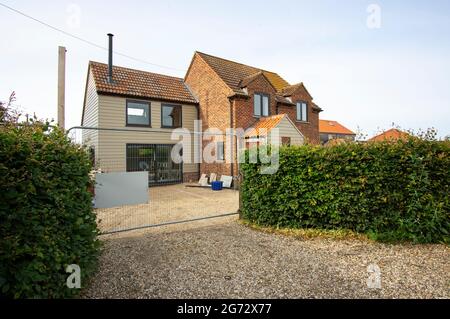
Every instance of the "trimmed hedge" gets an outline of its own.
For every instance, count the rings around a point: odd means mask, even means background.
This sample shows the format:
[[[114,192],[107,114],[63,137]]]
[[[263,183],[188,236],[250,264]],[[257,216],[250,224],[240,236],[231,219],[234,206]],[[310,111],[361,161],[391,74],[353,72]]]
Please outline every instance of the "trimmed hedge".
[[[68,289],[65,284],[69,275],[65,270],[69,264],[78,264],[81,268],[82,285],[95,268],[99,249],[98,232],[95,215],[92,208],[92,196],[88,190],[91,183],[89,176],[91,166],[88,155],[82,148],[72,144],[66,135],[57,129],[49,129],[48,125],[36,123],[19,127],[10,124],[0,129],[0,295],[7,298],[56,298],[69,297],[78,293],[78,289]]]
[[[367,234],[372,238],[385,241],[409,241],[425,243],[449,242],[450,222],[449,207],[450,155],[450,142],[428,141],[412,138],[406,141],[370,143],[361,144],[357,143],[344,144],[326,148],[318,146],[280,147],[280,167],[276,174],[270,175],[261,175],[259,171],[261,164],[242,164],[243,177],[242,188],[242,212],[243,218],[258,225],[280,227],[332,229],[347,229]]]

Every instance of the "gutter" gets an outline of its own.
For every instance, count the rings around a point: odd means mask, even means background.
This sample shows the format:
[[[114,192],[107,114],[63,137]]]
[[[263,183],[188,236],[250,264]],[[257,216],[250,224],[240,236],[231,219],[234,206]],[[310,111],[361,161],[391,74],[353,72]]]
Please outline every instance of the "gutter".
[[[227,99],[239,98],[250,99],[250,96],[249,95],[244,93],[239,93],[235,92],[227,97],[229,98]]]

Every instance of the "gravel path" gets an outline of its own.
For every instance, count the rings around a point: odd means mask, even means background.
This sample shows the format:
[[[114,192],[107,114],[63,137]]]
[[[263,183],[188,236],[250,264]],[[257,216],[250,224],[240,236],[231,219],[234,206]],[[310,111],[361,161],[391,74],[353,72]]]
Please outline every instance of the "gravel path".
[[[256,231],[240,225],[233,217],[206,223],[194,223],[175,227],[169,226],[131,235],[110,236],[104,238],[104,247],[99,273],[83,294],[83,298],[450,298],[450,248],[442,245],[387,245],[356,240],[328,240],[322,239],[302,240]],[[381,269],[381,289],[367,289],[367,266],[375,262]]]

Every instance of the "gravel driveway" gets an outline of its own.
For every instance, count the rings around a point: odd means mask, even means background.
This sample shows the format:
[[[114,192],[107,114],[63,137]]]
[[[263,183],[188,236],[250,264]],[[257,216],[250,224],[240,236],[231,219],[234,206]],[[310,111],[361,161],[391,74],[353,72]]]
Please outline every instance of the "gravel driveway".
[[[110,236],[104,238],[104,247],[99,273],[83,294],[83,298],[450,298],[450,277],[449,273],[450,249],[443,245],[387,245],[357,240],[328,240],[322,239],[302,240],[252,230],[240,224],[233,217],[219,220],[193,223],[175,227],[169,226],[139,233]],[[375,262],[381,269],[381,289],[367,289],[367,266]]]
[[[187,187],[183,184],[161,186],[149,188],[149,204],[134,205],[105,209],[97,209],[96,212],[98,217],[100,229],[104,232],[120,230],[148,225],[206,217],[238,212],[239,204],[239,195],[238,191],[227,189],[217,192],[211,190],[211,188],[197,188]]]

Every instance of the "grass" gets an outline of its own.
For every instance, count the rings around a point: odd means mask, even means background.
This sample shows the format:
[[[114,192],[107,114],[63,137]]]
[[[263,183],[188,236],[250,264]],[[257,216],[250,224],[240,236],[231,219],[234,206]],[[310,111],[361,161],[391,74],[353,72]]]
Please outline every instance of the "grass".
[[[277,228],[273,227],[261,226],[245,220],[241,220],[240,223],[245,226],[251,229],[262,232],[272,234],[277,234],[304,240],[317,239],[349,240],[354,240],[373,241],[367,235],[354,232],[354,231],[343,229],[336,230],[310,229]]]

